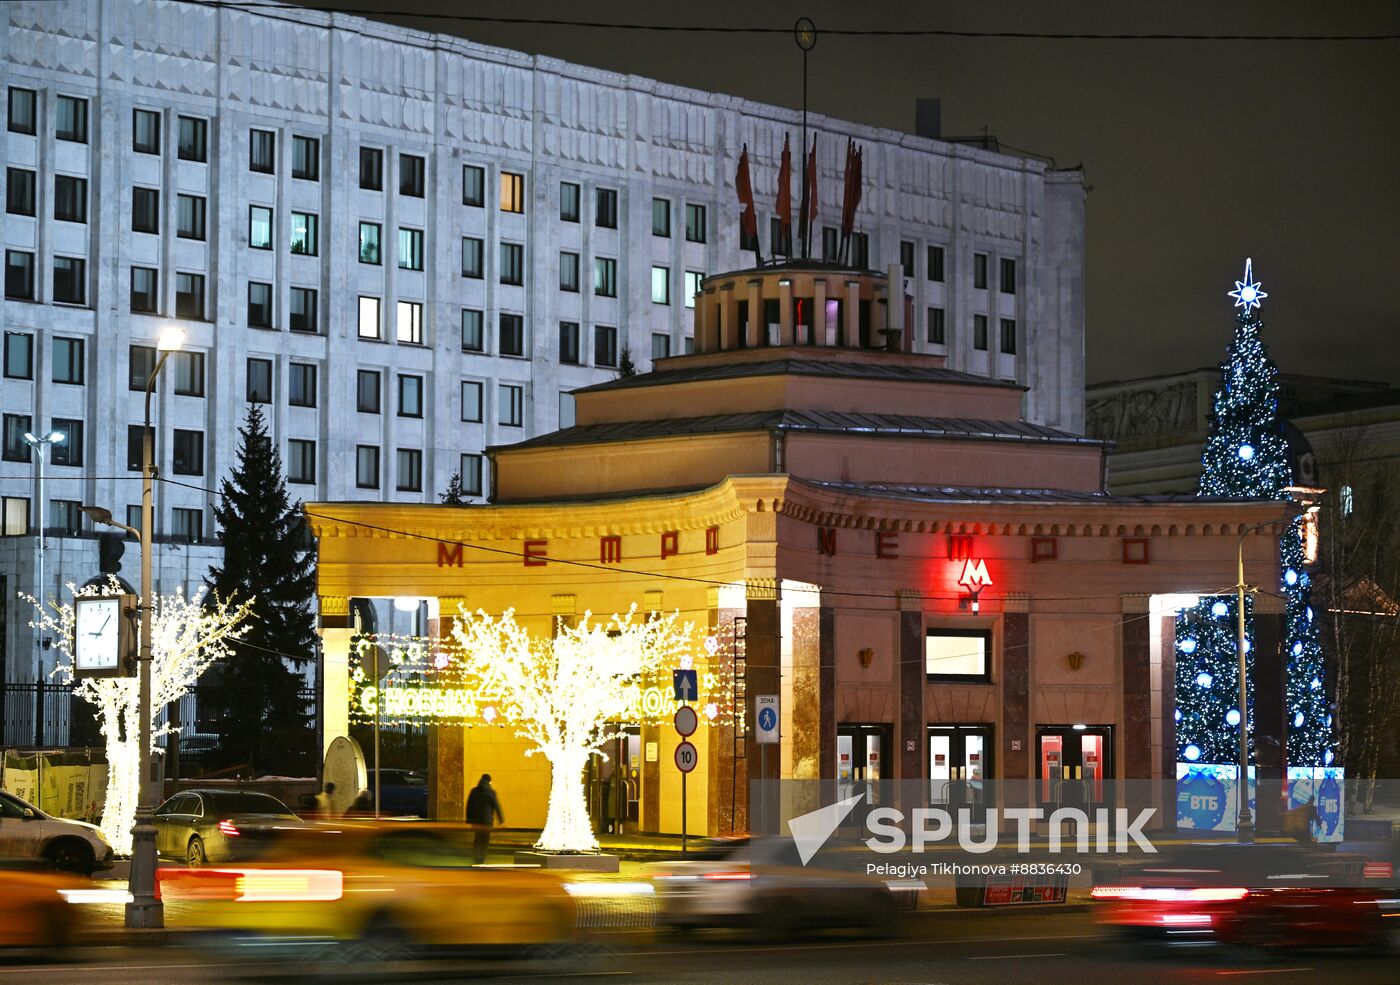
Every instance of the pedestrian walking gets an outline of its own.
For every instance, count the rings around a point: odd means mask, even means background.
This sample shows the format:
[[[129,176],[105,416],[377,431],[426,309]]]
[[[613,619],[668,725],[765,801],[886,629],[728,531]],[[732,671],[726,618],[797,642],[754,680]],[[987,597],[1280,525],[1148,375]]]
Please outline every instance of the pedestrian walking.
[[[323,818],[328,818],[332,816],[333,797],[336,787],[333,782],[326,782],[322,791],[315,796],[314,803],[314,810],[317,815]]]
[[[469,794],[466,805],[466,820],[475,829],[474,852],[476,864],[485,863],[493,825],[504,820],[496,793],[490,784],[492,777],[488,774],[483,774],[478,783]]]
[[[362,789],[345,813],[345,817],[374,816],[374,799],[369,789]]]

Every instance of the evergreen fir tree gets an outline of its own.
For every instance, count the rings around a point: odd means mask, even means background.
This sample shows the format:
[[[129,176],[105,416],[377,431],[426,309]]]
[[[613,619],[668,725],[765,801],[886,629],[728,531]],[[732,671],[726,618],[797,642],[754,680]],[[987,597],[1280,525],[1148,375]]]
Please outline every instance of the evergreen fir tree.
[[[210,567],[208,582],[215,598],[254,599],[253,620],[247,633],[230,646],[231,653],[219,668],[218,685],[212,688],[218,715],[224,720],[220,756],[227,764],[249,763],[264,772],[305,768],[299,757],[310,751],[315,737],[308,720],[310,710],[299,694],[304,682],[299,669],[315,654],[316,640],[312,603],[315,589],[314,556],[304,543],[305,525],[297,504],[289,506],[280,457],[270,439],[258,404],[251,404],[241,430],[235,470],[222,482],[215,514],[223,541],[223,564]]]
[[[446,490],[440,497],[442,505],[464,506],[466,501],[460,472],[454,472],[451,476]]]
[[[619,378],[625,378],[637,375],[637,369],[633,361],[629,346],[624,346],[621,353],[618,374]]]
[[[1221,370],[1221,385],[1215,393],[1211,426],[1204,452],[1198,495],[1247,499],[1289,499],[1286,489],[1294,478],[1277,408],[1277,371],[1260,336],[1263,325],[1253,313],[1266,295],[1252,276],[1252,262],[1247,260],[1245,277],[1230,294],[1243,309]],[[1180,760],[1223,763],[1237,762],[1237,723],[1225,720],[1238,703],[1237,653],[1234,626],[1234,597],[1206,598],[1177,619],[1178,752]],[[1301,519],[1285,532],[1280,547],[1280,587],[1286,599],[1287,695],[1288,722],[1287,755],[1289,765],[1312,766],[1330,763],[1330,724],[1322,682],[1322,659],[1318,628],[1313,625],[1310,578],[1303,569]],[[1211,613],[1229,612],[1227,632],[1202,632]],[[1209,678],[1218,694],[1198,683]]]

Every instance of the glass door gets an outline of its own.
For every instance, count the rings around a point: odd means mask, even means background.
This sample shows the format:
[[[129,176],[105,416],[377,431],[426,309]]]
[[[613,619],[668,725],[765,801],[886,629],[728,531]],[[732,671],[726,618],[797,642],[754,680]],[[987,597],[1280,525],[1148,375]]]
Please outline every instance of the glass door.
[[[1038,730],[1039,793],[1042,806],[1049,809],[1063,806],[1086,809],[1105,805],[1109,799],[1113,774],[1111,761],[1112,726],[1042,726]]]
[[[880,802],[880,780],[892,778],[892,768],[886,763],[891,745],[892,726],[886,724],[866,725],[843,724],[838,726],[837,745],[837,769],[838,793],[842,799],[864,790],[869,794],[867,803],[873,806]]]
[[[929,800],[931,804],[947,805],[952,808],[970,807],[979,817],[985,808],[985,783],[992,778],[991,751],[993,747],[990,724],[970,725],[937,725],[928,727],[929,759]]]

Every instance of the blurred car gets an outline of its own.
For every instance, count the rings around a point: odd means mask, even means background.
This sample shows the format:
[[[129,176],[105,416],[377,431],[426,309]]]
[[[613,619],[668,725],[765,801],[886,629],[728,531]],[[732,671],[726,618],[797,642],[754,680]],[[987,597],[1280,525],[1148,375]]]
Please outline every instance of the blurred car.
[[[182,901],[183,918],[191,925],[222,932],[261,956],[288,949],[319,955],[331,945],[343,960],[414,954],[567,943],[574,937],[575,908],[561,878],[538,870],[473,866],[474,831],[466,826],[348,820],[282,831],[266,855],[249,865],[159,870],[160,894],[165,901]]]
[[[155,812],[156,844],[159,856],[182,859],[188,866],[197,867],[207,863],[254,858],[261,853],[278,830],[302,823],[297,815],[277,798],[262,793],[238,790],[194,789],[177,793],[160,805]]]
[[[1107,884],[1096,885],[1092,890],[1098,921],[1133,939],[1182,944],[1217,943],[1263,947],[1288,946],[1375,946],[1388,944],[1400,928],[1400,901],[1387,885],[1393,874],[1390,862],[1372,862],[1362,855],[1288,844],[1217,844],[1192,846],[1166,854],[1151,862],[1126,869]]]
[[[12,794],[0,790],[0,857],[43,860],[53,868],[61,871],[85,875],[113,866],[113,849],[97,827],[88,823],[51,816]]]
[[[692,858],[651,865],[661,926],[674,930],[703,927],[753,927],[781,933],[827,928],[860,928],[891,933],[898,927],[901,906],[888,884],[860,873],[803,865],[793,842],[786,838],[742,838],[716,839],[689,853]]]
[[[78,925],[78,909],[69,903],[67,895],[92,886],[69,875],[38,869],[34,862],[8,862],[0,865],[0,948],[61,948],[71,940]]]

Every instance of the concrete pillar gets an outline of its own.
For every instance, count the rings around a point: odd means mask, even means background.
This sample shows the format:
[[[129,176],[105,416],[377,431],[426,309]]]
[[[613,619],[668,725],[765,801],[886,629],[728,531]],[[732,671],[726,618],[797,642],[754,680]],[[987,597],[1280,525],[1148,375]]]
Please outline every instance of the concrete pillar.
[[[859,317],[859,290],[860,286],[858,281],[848,281],[845,286],[846,294],[843,331],[838,344],[851,348],[859,348],[860,344]]]
[[[793,317],[792,291],[792,283],[790,279],[784,279],[779,282],[780,331],[779,338],[780,345],[791,346],[795,341],[795,329]]]
[[[832,327],[827,324],[826,311],[826,280],[814,277],[813,311],[811,320],[814,343],[819,346],[829,346],[833,344],[830,335]]]
[[[744,328],[738,324],[738,302],[734,296],[732,284],[724,284],[720,290],[719,313],[719,326],[720,330],[719,349],[723,351],[733,350],[739,347],[739,334]]]
[[[924,751],[927,745],[926,740],[924,701],[927,677],[924,660],[925,647],[921,591],[898,591],[899,617],[898,653],[899,657],[899,732],[895,737],[896,749],[893,756],[899,764],[899,779],[906,782],[920,779],[927,775],[924,768]]]
[[[700,353],[713,352],[719,348],[719,330],[720,304],[713,292],[703,292],[696,297],[695,320],[695,352]]]
[[[755,348],[766,344],[766,322],[763,308],[762,285],[762,279],[756,278],[748,281],[748,310],[747,343],[748,347]]]
[[[349,736],[349,670],[350,640],[355,630],[349,627],[325,628],[321,628],[322,662],[322,755],[336,737]]]

